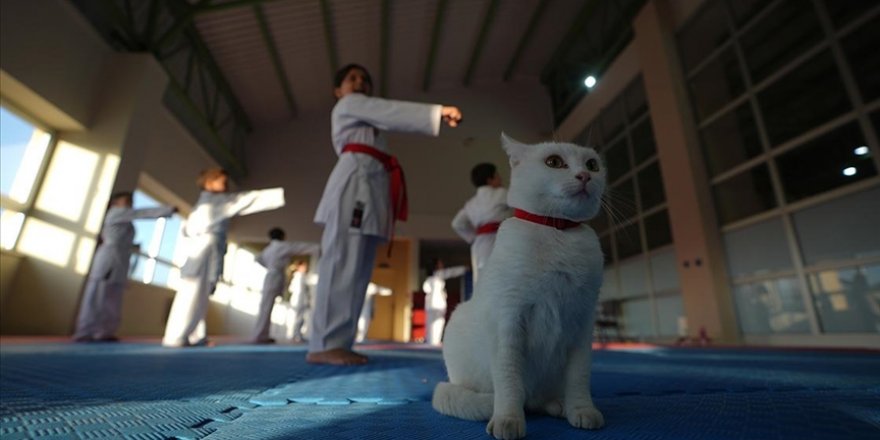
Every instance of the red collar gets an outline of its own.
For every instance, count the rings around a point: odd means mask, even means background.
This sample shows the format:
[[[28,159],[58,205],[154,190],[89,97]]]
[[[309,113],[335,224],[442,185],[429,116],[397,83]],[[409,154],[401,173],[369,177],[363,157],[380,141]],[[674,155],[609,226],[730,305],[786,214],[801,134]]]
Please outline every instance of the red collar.
[[[514,216],[521,219],[535,223],[553,227],[557,229],[562,230],[580,226],[582,223],[573,221],[567,219],[536,215],[520,209],[514,209]]]

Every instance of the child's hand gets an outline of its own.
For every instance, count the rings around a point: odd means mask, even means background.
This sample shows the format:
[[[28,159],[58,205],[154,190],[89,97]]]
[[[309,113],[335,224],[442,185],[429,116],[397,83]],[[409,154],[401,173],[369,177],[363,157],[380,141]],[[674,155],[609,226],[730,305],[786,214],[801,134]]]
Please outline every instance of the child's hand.
[[[462,114],[460,110],[456,107],[452,106],[443,106],[441,110],[441,114],[442,120],[446,122],[450,127],[457,127],[462,120]]]

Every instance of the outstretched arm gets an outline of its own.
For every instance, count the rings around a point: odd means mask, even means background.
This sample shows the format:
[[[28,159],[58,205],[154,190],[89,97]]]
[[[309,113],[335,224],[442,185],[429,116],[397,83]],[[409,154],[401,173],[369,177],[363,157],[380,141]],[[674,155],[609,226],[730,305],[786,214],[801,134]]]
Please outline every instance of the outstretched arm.
[[[320,249],[320,245],[316,243],[300,242],[286,241],[282,243],[284,246],[284,255],[291,256],[303,254],[308,254],[317,255]]]
[[[141,219],[167,217],[176,212],[176,207],[164,206],[163,207],[136,209],[126,208],[118,209],[112,209],[107,212],[104,223],[109,224],[125,223],[130,222],[136,219]]]
[[[269,189],[246,191],[228,194],[228,198],[223,208],[224,214],[228,217],[241,216],[279,208],[285,206],[284,192],[283,188],[278,187]]]
[[[455,107],[384,99],[358,94],[352,94],[347,96],[337,104],[334,116],[343,119],[349,118],[364,122],[381,130],[400,132],[408,132],[432,135],[439,134],[440,122],[444,121],[452,127],[456,127],[462,119],[462,115],[459,109]]]

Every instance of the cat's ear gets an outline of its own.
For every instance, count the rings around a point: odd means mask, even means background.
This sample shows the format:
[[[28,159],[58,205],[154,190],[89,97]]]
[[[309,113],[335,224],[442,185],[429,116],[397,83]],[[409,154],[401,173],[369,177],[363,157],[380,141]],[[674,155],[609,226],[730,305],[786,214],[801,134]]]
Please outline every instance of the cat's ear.
[[[501,134],[501,140],[502,146],[506,153],[508,154],[511,168],[515,167],[518,165],[524,154],[527,146],[511,138],[503,132]]]

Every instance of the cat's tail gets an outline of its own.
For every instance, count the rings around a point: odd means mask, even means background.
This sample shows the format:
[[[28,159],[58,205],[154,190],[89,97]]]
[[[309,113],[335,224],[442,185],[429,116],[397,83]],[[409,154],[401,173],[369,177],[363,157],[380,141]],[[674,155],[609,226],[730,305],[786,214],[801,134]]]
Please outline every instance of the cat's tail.
[[[494,397],[492,393],[480,393],[465,387],[447,382],[439,382],[435,388],[432,401],[433,408],[442,414],[446,415],[469,420],[480,421],[489,421],[493,413]]]

